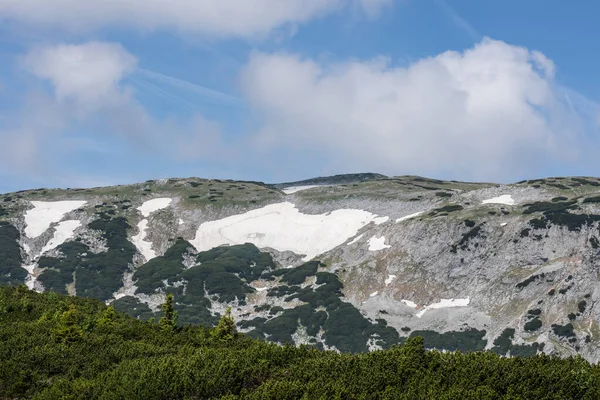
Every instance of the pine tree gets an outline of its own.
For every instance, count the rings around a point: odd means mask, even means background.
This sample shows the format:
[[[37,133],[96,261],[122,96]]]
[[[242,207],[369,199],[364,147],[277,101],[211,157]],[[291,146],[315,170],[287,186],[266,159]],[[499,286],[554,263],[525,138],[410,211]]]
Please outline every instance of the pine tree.
[[[174,296],[170,293],[166,295],[165,301],[162,306],[162,308],[164,315],[159,321],[159,325],[163,330],[167,331],[171,331],[175,328],[177,324],[178,314],[174,309]]]
[[[83,329],[78,325],[79,313],[74,304],[70,304],[67,310],[60,315],[58,324],[55,328],[53,332],[56,339],[61,342],[66,343],[74,342],[82,338],[83,334]]]
[[[237,335],[237,331],[234,320],[231,315],[231,307],[228,307],[225,314],[221,318],[216,328],[211,333],[213,337],[219,340],[224,341],[230,341],[234,339]]]
[[[108,306],[104,311],[102,315],[98,321],[98,325],[101,326],[114,326],[117,318],[117,314],[113,306]]]

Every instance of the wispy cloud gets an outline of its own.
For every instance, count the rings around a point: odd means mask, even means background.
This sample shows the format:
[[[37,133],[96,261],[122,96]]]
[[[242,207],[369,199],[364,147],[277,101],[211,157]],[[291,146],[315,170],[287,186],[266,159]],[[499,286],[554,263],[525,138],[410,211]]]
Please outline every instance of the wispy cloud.
[[[203,86],[178,78],[147,69],[139,68],[129,78],[135,80],[136,76],[141,77],[154,82],[163,84],[178,88],[202,96],[203,98],[222,105],[236,106],[242,103],[240,99],[232,95]],[[162,93],[166,93],[164,89]]]
[[[445,0],[436,0],[435,2],[452,20],[456,25],[458,27],[467,33],[474,42],[478,42],[483,39],[483,35],[468,21],[464,18]]]

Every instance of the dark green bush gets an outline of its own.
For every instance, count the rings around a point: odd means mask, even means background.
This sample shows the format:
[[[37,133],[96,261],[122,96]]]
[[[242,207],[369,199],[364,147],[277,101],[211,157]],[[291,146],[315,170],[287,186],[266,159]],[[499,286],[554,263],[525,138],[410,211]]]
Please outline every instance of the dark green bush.
[[[525,331],[530,331],[528,332],[539,330],[542,326],[542,321],[538,318],[540,317],[536,317],[525,323],[524,328]]]

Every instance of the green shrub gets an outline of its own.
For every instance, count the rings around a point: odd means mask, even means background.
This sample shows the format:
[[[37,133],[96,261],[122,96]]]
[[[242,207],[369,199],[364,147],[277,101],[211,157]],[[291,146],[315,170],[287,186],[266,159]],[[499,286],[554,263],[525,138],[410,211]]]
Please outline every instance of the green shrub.
[[[431,349],[440,349],[463,352],[480,351],[484,349],[487,343],[487,340],[483,339],[487,331],[470,328],[463,331],[454,331],[442,333],[434,332],[436,331],[422,330],[412,331],[409,337],[423,336],[425,347]]]
[[[551,326],[555,335],[562,337],[568,337],[566,338],[575,337],[574,329],[573,324],[569,323],[565,325],[562,325],[554,324]]]
[[[27,271],[20,266],[24,263],[21,256],[21,249],[19,244],[20,236],[19,231],[12,225],[5,221],[0,221],[0,286],[7,285],[17,285],[23,283],[27,275]]]
[[[540,317],[536,317],[525,323],[524,328],[524,330],[530,332],[539,330],[542,326],[542,321],[538,318]]]

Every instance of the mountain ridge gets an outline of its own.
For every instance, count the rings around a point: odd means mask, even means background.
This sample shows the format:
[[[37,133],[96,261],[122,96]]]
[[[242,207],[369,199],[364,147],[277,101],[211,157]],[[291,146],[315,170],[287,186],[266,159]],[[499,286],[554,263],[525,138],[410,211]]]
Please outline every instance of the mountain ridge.
[[[597,321],[598,273],[596,265],[600,246],[600,179],[587,177],[533,179],[505,185],[448,181],[411,176],[382,178],[374,174],[355,174],[271,185],[258,182],[191,178],[154,180],[136,184],[88,189],[39,189],[1,195],[0,208],[0,284],[28,283],[30,287],[98,298],[142,319],[154,316],[166,293],[174,293],[183,321],[211,325],[231,305],[240,329],[258,338],[280,342],[311,343],[327,348],[353,352],[385,348],[417,335],[424,336],[427,347],[466,351],[487,348],[502,354],[579,354],[596,362],[600,331]],[[287,194],[282,190],[295,185],[295,191]],[[295,281],[286,274],[297,274]]]

